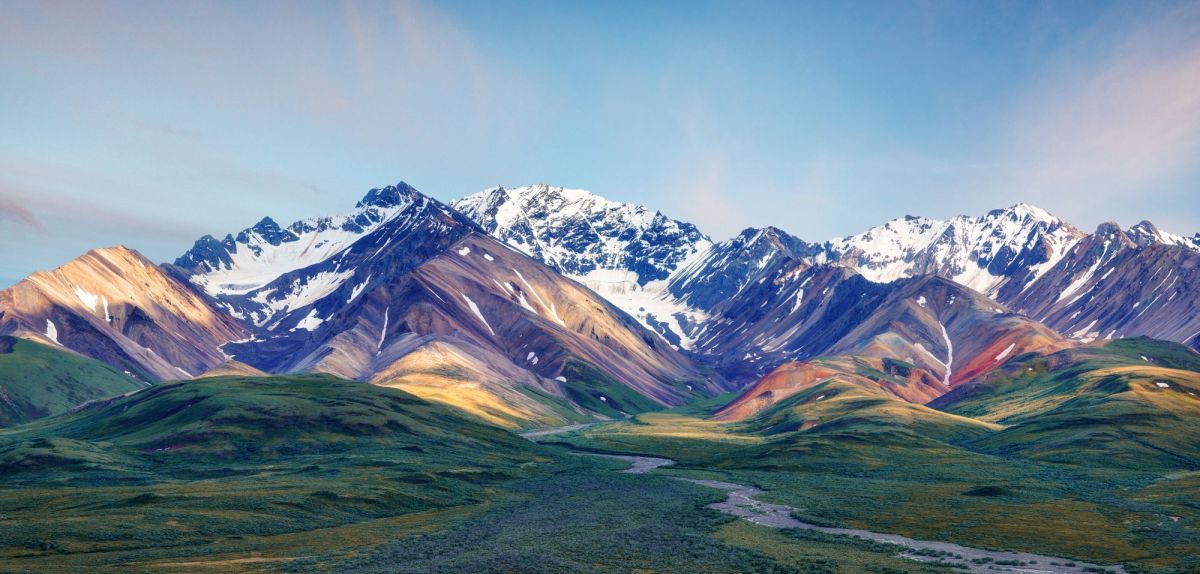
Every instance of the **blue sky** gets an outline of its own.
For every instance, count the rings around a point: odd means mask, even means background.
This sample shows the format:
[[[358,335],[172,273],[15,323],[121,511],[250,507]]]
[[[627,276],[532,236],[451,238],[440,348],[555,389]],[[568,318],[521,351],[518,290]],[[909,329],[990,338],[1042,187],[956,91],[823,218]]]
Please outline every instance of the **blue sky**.
[[[944,217],[1030,201],[1088,230],[1106,219],[1128,225],[1147,218],[1174,233],[1200,232],[1200,4],[1156,2],[503,2],[169,2],[73,3],[0,2],[0,282],[60,264],[92,247],[124,243],[159,261],[171,260],[201,234],[224,235],[270,215],[281,221],[346,211],[368,188],[402,180],[447,201],[498,184],[544,183],[587,188],[613,199],[639,202],[694,223],[720,240],[747,226],[776,225],[811,241],[852,233],[908,213]]]

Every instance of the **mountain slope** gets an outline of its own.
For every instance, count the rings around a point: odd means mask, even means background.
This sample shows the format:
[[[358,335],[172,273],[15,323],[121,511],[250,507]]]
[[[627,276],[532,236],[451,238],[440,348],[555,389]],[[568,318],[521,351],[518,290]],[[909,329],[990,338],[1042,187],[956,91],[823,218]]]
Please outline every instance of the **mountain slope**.
[[[945,389],[998,366],[1005,356],[1060,345],[1060,337],[1051,330],[949,280],[927,276],[883,284],[871,282],[848,268],[835,265],[811,265],[803,259],[792,259],[775,267],[711,311],[710,320],[697,335],[697,349],[705,360],[731,380],[747,383],[757,380],[785,362],[827,355],[848,355],[905,361],[938,376]]]
[[[1200,355],[1177,344],[1141,338],[1133,338],[1062,351],[1048,356],[1026,356],[1013,361],[988,376],[961,387],[929,404],[940,410],[1004,424],[1008,428],[974,444],[973,448],[1059,463],[1123,467],[1131,469],[1195,470],[1200,467],[1200,442],[1196,442],[1194,428],[1200,418]]]
[[[718,420],[729,421],[744,420],[769,410],[799,393],[833,380],[862,387],[873,393],[878,390],[890,397],[912,403],[924,404],[946,392],[940,380],[927,371],[899,360],[841,356],[820,358],[809,361],[785,363],[747,389],[733,401],[721,408],[713,417]],[[814,401],[824,400],[825,395],[814,395]]]
[[[600,297],[549,268],[486,235],[472,220],[402,184],[370,191],[349,215],[296,222],[285,229],[262,224],[219,242],[205,237],[172,268],[244,321],[254,336],[225,346],[225,351],[238,361],[271,373],[321,372],[408,389],[460,407],[503,425],[560,424],[602,416],[613,417],[679,403],[691,396],[721,392],[721,380],[710,381],[692,363]]]
[[[200,295],[135,252],[123,247],[95,249],[53,271],[35,273],[12,287],[0,292],[0,334],[9,334],[67,348],[106,363],[119,371],[126,371],[143,381],[189,378],[227,360],[220,350],[221,344],[246,337],[246,329],[222,312],[215,309]]]
[[[406,273],[477,227],[466,218],[402,182],[392,186],[370,190],[349,214],[296,221],[284,229],[267,217],[254,226],[220,240],[206,235],[175,262],[174,269],[261,337],[274,333],[317,330],[329,313],[352,302],[366,289],[385,281],[388,277]],[[404,250],[388,247],[394,245],[404,245]]]
[[[1055,264],[1084,234],[1040,208],[1025,204],[1019,204],[1008,208],[994,210],[983,216],[960,216],[944,221],[908,216],[850,237],[834,239],[825,245],[827,258],[855,268],[871,281],[884,282],[920,275],[938,275],[991,296],[1004,284],[1027,285]]]
[[[89,401],[111,397],[138,390],[144,387],[131,378],[98,361],[63,350],[58,347],[9,336],[0,336],[0,426],[10,426],[65,412]]]
[[[765,408],[750,412],[735,404],[717,414],[719,420],[740,422],[740,427],[753,432],[771,435],[800,431],[813,435],[839,435],[843,433],[870,437],[882,441],[905,441],[904,436],[914,434],[925,439],[947,441],[988,436],[999,430],[1001,426],[943,412],[895,398],[874,385],[864,385],[839,378],[831,378],[798,392]]]
[[[807,243],[775,227],[760,228],[748,228],[732,239],[718,243],[672,277],[668,289],[673,297],[690,307],[706,311],[735,296],[746,287],[760,278],[769,275],[778,265],[786,265],[788,260],[811,257],[817,254],[819,247]]]
[[[1101,224],[1094,233],[1077,243],[1061,262],[1028,287],[1016,293],[1001,291],[1000,295],[1010,301],[1010,305],[1073,338],[1086,341],[1135,336],[1146,336],[1200,346],[1200,272],[1200,251],[1181,243],[1163,242],[1161,233],[1146,221],[1127,232],[1112,223]]]
[[[665,296],[666,281],[678,270],[709,249],[711,241],[690,224],[670,219],[661,213],[633,204],[610,201],[585,190],[535,185],[515,188],[495,187],[453,202],[452,206],[476,222],[490,235],[585,285],[679,347],[688,320],[689,309]]]

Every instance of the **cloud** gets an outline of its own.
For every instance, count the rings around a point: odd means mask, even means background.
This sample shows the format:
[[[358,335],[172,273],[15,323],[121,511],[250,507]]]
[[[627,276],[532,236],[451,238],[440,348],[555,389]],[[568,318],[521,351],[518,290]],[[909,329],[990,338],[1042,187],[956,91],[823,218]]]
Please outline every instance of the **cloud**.
[[[679,175],[670,186],[671,203],[675,206],[670,215],[695,224],[702,232],[718,239],[734,236],[750,218],[741,204],[732,199],[727,179],[728,161],[720,151],[708,150],[691,156],[680,166]]]
[[[21,205],[20,201],[12,197],[8,197],[6,193],[0,191],[0,225],[8,223],[14,223],[17,225],[39,233],[45,233],[45,227],[41,220],[30,211]]]
[[[31,162],[24,164],[0,157],[0,208],[4,213],[15,214],[18,221],[55,237],[85,237],[98,244],[111,242],[111,238],[150,237],[171,241],[193,240],[203,234],[202,229],[185,213],[158,214],[154,210],[161,204],[156,201],[126,200],[110,190],[121,186],[98,174],[63,166],[54,169]],[[143,198],[155,197],[154,191],[145,190],[136,194]],[[43,177],[29,177],[40,173]]]
[[[1093,64],[1085,63],[1080,55],[1088,46],[1073,46],[1058,65],[1049,66],[1044,77],[1014,111],[1011,157],[1015,158],[1007,184],[1032,191],[1088,200],[1088,204],[1111,210],[1112,206],[1104,200],[1123,200],[1140,191],[1161,194],[1163,185],[1195,168],[1195,159],[1200,153],[1200,5],[1191,3],[1144,23],[1121,39],[1100,41],[1112,47]]]

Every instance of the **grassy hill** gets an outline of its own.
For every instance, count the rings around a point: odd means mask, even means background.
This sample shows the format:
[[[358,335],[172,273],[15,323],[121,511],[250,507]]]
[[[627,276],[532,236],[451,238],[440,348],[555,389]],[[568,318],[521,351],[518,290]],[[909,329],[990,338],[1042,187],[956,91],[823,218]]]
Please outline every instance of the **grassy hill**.
[[[65,412],[88,401],[119,395],[144,388],[133,379],[98,361],[36,342],[9,336],[0,336],[0,426],[10,426]]]
[[[894,549],[852,541],[795,539],[703,508],[725,497],[722,492],[669,478],[618,473],[624,462],[567,454],[528,442],[505,431],[399,391],[325,376],[216,378],[171,384],[0,433],[0,571],[75,572],[174,572],[198,570],[218,572],[770,572],[784,574],[812,572],[880,573],[938,574],[944,570],[896,557]]]
[[[898,399],[879,388],[836,379],[830,379],[795,394],[741,422],[738,426],[743,431],[760,434],[773,435],[800,430],[813,435],[832,435],[846,432],[873,436],[874,441],[901,442],[929,438],[946,441],[977,437],[999,430],[1001,426],[939,411]]]
[[[325,376],[212,378],[157,386],[130,396],[104,401],[75,412],[0,432],[0,569],[74,571],[82,565],[109,564],[118,569],[143,569],[141,561],[156,563],[174,556],[293,554],[301,547],[332,543],[351,549],[413,526],[412,516],[456,516],[484,507],[497,485],[526,476],[551,459],[543,449],[505,431],[400,391]],[[325,541],[312,532],[327,529]]]
[[[600,451],[650,454],[674,458],[680,463],[661,472],[698,478],[724,479],[764,489],[761,499],[791,505],[809,522],[854,527],[977,546],[1025,550],[1101,563],[1125,563],[1131,571],[1200,567],[1200,510],[1194,504],[1198,477],[1200,364],[1195,353],[1179,345],[1143,339],[1129,339],[1050,354],[1017,356],[982,381],[960,387],[927,406],[907,403],[854,377],[817,378],[781,400],[760,401],[747,417],[724,421],[718,416],[729,408],[711,405],[640,415],[632,420],[584,429],[552,439]]]
[[[1036,460],[1107,469],[1117,467],[1135,470],[1200,470],[1200,439],[1194,429],[1200,418],[1200,356],[1180,344],[1138,338],[1114,341],[1105,345],[1066,350],[1045,357],[1035,356],[1020,357],[975,383],[959,388],[931,403],[943,411],[1006,425],[1005,431],[972,443],[972,448],[998,454],[1019,456]]]

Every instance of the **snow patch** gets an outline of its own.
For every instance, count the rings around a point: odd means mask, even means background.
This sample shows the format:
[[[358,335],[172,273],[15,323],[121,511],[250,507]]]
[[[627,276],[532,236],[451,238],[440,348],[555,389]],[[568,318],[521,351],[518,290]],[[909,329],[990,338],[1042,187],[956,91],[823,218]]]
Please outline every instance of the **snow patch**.
[[[456,251],[461,256],[465,256],[469,255],[470,251],[470,249],[468,246],[464,246]]]
[[[87,291],[75,285],[74,289],[74,293],[85,306],[93,312],[95,313],[99,299],[97,295]]]
[[[476,303],[465,294],[461,294],[462,297],[466,302],[471,310],[480,321],[489,331],[494,336],[496,335],[494,331],[490,326],[490,325],[484,317]]]
[[[290,329],[291,332],[301,329],[309,331],[314,331],[323,323],[323,319],[317,316],[317,310],[314,308],[302,319],[298,322],[294,328]]]
[[[389,318],[390,310],[390,306],[385,309],[384,321],[382,326],[379,340],[377,344],[377,356],[381,353],[382,347],[386,339]]]
[[[61,344],[58,340],[58,331],[52,320],[46,319],[46,329],[45,333],[47,337],[55,343],[61,346]]]
[[[1012,352],[1015,347],[1015,342],[1010,344],[1007,348],[995,357],[994,361],[1001,361],[1005,358]]]
[[[366,287],[370,280],[372,276],[368,275],[364,282],[352,288],[352,292],[350,296],[347,300],[347,304],[353,302],[363,291]]]

